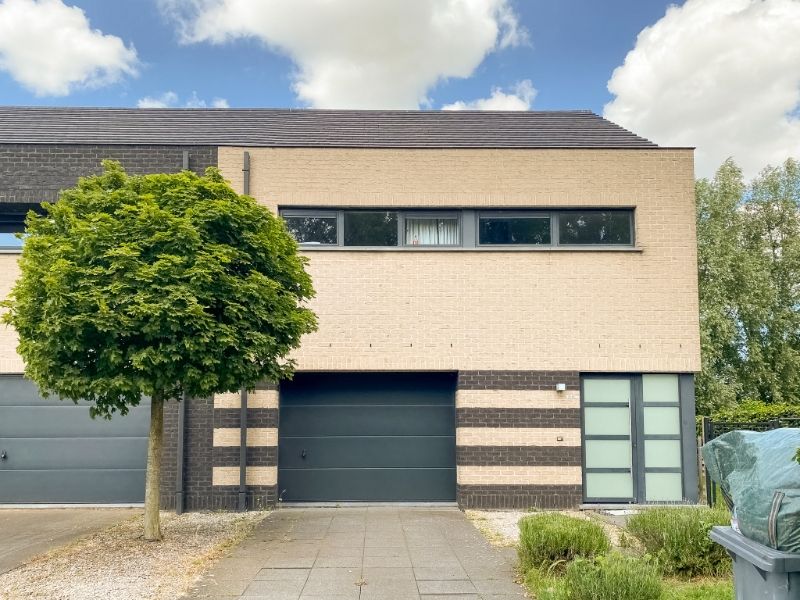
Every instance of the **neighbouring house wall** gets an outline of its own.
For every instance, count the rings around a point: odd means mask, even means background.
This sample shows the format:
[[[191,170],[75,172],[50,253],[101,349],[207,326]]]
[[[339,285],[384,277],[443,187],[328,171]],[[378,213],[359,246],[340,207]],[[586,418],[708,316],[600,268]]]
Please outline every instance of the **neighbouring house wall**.
[[[60,190],[74,186],[78,178],[101,172],[101,161],[106,158],[120,161],[129,174],[138,174],[179,172],[184,166],[184,152],[188,152],[188,167],[201,174],[206,167],[216,165],[217,148],[212,146],[141,146],[0,144],[0,208],[55,201]],[[210,399],[191,399],[187,404],[184,447],[186,505],[188,509],[214,508],[225,502],[214,497],[212,485],[212,456],[213,406]],[[177,474],[177,403],[171,402],[165,406],[165,439],[162,466],[162,502],[165,507],[174,507],[174,493]],[[0,373],[23,373],[23,361],[16,352],[17,334],[10,328],[0,324]],[[0,300],[5,298],[19,274],[17,253],[2,253],[0,257]]]
[[[203,172],[206,167],[216,165],[216,146],[184,146],[51,145],[33,144],[1,144],[0,149],[0,203],[38,203],[56,201],[59,190],[75,186],[78,177],[101,173],[101,160],[113,159],[121,162],[129,174],[142,174],[180,171],[183,167],[183,152],[188,150],[189,168],[199,173]]]

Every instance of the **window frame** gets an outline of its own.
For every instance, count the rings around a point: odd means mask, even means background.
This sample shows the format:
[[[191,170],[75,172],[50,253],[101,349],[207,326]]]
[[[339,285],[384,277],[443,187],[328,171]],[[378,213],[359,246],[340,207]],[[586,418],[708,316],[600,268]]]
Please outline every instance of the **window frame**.
[[[635,206],[598,207],[594,206],[530,208],[497,208],[463,207],[436,209],[420,208],[401,208],[377,206],[365,207],[306,207],[278,206],[279,217],[299,217],[336,218],[337,244],[326,244],[310,242],[298,243],[302,250],[358,250],[389,251],[393,250],[448,251],[464,250],[473,251],[553,251],[557,250],[572,251],[642,251],[636,245],[636,229]],[[631,242],[627,244],[574,244],[560,243],[560,216],[566,213],[591,212],[627,212]],[[480,218],[504,218],[548,218],[550,227],[550,244],[480,244]],[[384,246],[345,246],[344,241],[344,215],[351,212],[397,213],[397,244]],[[408,244],[405,240],[406,219],[414,218],[447,219],[458,219],[459,243],[450,245],[430,244]]]
[[[329,248],[341,246],[343,243],[343,230],[341,220],[337,210],[306,210],[302,209],[298,210],[290,209],[280,211],[280,218],[290,217],[301,218],[336,218],[336,236],[337,240],[335,244],[331,244],[316,242],[297,242],[300,247],[324,247]]]
[[[0,233],[12,235],[19,233],[25,234],[26,229],[25,222],[27,211],[14,210],[6,211],[4,206],[0,203]],[[24,242],[24,237],[21,239],[17,238],[14,244],[10,245],[0,242],[0,252],[5,253],[21,253]]]
[[[590,208],[572,208],[553,211],[553,217],[555,232],[555,237],[556,245],[567,248],[595,248],[599,247],[608,248],[624,248],[636,246],[634,208],[626,208],[592,207]],[[580,213],[582,212],[623,212],[627,213],[628,219],[628,226],[631,240],[629,244],[578,243],[561,243],[560,236],[560,218],[562,214],[569,213]]]
[[[557,245],[556,242],[557,231],[554,231],[555,216],[554,211],[546,210],[530,209],[532,210],[478,210],[475,219],[475,235],[476,247],[481,248],[550,248]],[[550,242],[546,244],[532,244],[528,243],[520,244],[489,244],[480,242],[480,222],[482,218],[488,219],[517,218],[541,219],[545,218],[549,219],[550,238]]]
[[[452,211],[420,210],[398,210],[399,230],[401,235],[398,239],[398,247],[423,248],[458,248],[463,247],[464,241],[463,210]],[[406,243],[406,219],[456,219],[458,231],[458,244],[412,244]]]
[[[401,246],[402,222],[401,211],[393,208],[380,208],[348,209],[340,209],[338,219],[341,226],[342,237],[339,245],[343,248],[348,249],[353,249],[366,248],[375,249],[396,248]],[[385,213],[396,213],[397,217],[397,244],[391,245],[347,245],[344,238],[345,234],[345,213],[374,213],[378,214]]]

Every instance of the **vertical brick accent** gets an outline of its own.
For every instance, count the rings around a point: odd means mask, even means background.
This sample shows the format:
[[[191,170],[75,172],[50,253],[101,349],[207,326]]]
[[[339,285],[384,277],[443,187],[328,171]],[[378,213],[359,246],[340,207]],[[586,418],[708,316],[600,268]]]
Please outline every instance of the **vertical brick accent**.
[[[184,489],[186,496],[186,510],[213,509],[212,477],[213,399],[209,398],[193,398],[187,406],[185,421],[185,447],[184,451],[185,469]]]
[[[178,415],[180,408],[179,402],[169,400],[164,407],[164,421],[162,455],[160,488],[161,492],[161,509],[175,510],[175,495],[177,475]]]

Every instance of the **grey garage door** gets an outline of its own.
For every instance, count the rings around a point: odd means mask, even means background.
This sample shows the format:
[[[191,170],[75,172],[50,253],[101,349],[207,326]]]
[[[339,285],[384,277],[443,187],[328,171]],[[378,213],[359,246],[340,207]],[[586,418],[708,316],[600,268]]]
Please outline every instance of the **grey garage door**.
[[[5,458],[0,460],[0,503],[130,503],[143,501],[149,409],[146,401],[123,417],[118,415],[111,420],[90,419],[88,404],[77,404],[52,398],[43,399],[34,384],[20,377],[1,376],[0,381],[0,455],[5,454]]]
[[[280,385],[279,490],[284,501],[454,501],[456,492],[454,391],[456,378],[453,374],[419,373],[298,373],[292,381]]]

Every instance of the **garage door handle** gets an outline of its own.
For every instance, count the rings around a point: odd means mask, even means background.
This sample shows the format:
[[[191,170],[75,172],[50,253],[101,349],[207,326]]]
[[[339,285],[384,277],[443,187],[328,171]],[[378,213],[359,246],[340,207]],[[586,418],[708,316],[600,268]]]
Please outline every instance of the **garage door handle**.
[[[7,458],[7,452],[4,450],[3,449],[1,453],[0,451],[0,460],[6,460]]]
[[[301,458],[304,459],[306,458],[307,454],[306,450],[304,449],[303,449],[300,454]]]

